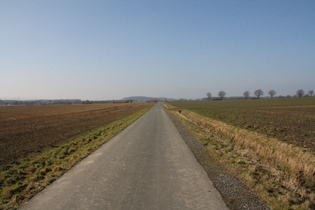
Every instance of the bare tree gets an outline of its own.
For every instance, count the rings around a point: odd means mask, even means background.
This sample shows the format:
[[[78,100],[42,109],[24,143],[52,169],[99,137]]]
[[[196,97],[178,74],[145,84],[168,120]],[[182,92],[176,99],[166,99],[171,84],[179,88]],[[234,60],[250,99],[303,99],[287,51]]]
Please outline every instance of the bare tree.
[[[313,96],[314,92],[313,90],[309,90],[308,94],[311,96]]]
[[[263,96],[263,91],[260,89],[259,89],[255,91],[254,94],[255,95],[256,95],[258,99],[259,99],[262,94]]]
[[[207,99],[210,100],[212,96],[212,95],[209,91],[207,94]]]
[[[300,97],[304,96],[304,92],[303,89],[299,89],[296,93],[297,96]]]
[[[273,97],[276,93],[276,91],[275,90],[271,90],[267,93],[271,96],[272,99]]]
[[[245,91],[243,94],[246,99],[248,99],[250,95],[250,92],[249,91]]]
[[[227,94],[223,91],[220,91],[218,94],[218,95],[221,99],[222,101],[225,96]]]

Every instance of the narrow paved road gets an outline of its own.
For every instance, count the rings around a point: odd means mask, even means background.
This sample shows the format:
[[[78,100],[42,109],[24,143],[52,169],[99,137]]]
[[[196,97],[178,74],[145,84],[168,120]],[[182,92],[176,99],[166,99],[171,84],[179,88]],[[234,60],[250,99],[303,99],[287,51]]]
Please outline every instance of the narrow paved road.
[[[165,210],[174,209],[227,209],[219,193],[213,186],[204,170],[197,161],[164,111],[161,104],[157,104],[154,108],[122,132],[78,164],[27,203],[21,209],[135,209],[161,209]]]

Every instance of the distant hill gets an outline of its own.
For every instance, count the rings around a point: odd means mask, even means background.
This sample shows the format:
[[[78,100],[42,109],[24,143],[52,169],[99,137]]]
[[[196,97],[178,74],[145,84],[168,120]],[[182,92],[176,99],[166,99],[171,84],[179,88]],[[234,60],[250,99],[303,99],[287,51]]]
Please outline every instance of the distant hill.
[[[159,98],[154,97],[138,96],[133,96],[129,97],[123,98],[123,100],[131,100],[137,102],[155,101],[172,101],[176,100],[171,98],[157,97]]]

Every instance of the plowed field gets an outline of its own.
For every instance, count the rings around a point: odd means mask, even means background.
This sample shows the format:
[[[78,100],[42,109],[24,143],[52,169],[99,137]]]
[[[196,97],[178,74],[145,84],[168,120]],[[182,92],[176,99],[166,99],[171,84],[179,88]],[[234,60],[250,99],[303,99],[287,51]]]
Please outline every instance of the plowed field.
[[[252,100],[220,101],[187,102],[172,102],[171,104],[181,109],[187,109],[195,112],[201,115],[217,120],[222,121],[231,125],[252,131],[272,137],[284,142],[308,149],[315,154],[315,97],[306,97],[302,98],[276,99]]]
[[[79,105],[56,105],[34,106],[0,106],[0,168],[7,164],[11,163],[21,157],[24,157],[32,153],[38,153],[44,150],[57,145],[77,136],[127,116],[140,110],[150,105],[149,103],[135,103],[131,104],[101,104]]]

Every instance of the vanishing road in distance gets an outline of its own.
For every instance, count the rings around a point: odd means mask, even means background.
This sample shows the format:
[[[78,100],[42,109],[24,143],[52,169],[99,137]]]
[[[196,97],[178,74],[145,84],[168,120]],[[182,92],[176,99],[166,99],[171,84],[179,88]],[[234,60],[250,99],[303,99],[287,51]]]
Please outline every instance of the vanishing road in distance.
[[[163,109],[162,104],[158,103],[155,107],[122,132],[116,136],[78,164],[49,186],[30,200],[27,204],[20,209],[68,209],[131,209],[135,210],[146,209],[161,209],[165,210],[176,209],[227,209],[219,193],[213,186],[202,166],[198,163],[194,156]]]

